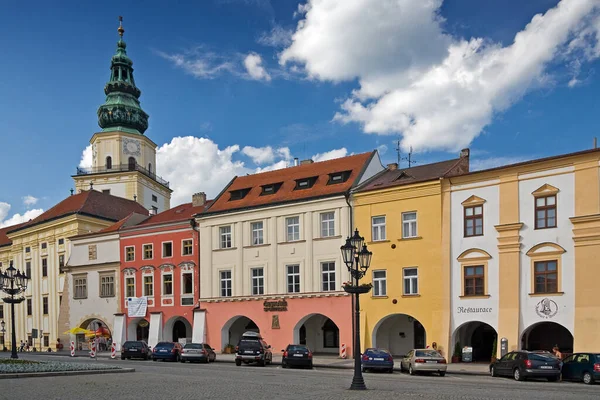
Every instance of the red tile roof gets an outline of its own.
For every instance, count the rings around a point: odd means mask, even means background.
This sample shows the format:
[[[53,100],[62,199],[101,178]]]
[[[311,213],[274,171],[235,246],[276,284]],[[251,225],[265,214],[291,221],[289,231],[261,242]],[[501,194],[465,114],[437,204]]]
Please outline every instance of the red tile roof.
[[[132,213],[115,223],[105,228],[98,231],[76,235],[69,239],[76,239],[98,235],[113,233],[118,231],[126,227],[134,226],[140,223],[149,218],[148,215],[135,213]]]
[[[195,215],[204,212],[212,204],[213,200],[209,200],[203,205],[194,207],[192,203],[185,203],[151,216],[144,221],[136,225],[123,229],[151,226],[176,222],[187,221],[191,220]]]
[[[404,169],[401,168],[393,169],[388,168],[364,183],[358,188],[357,192],[362,192],[376,190],[391,187],[423,182],[436,179],[464,174],[469,172],[469,157],[461,157],[461,158],[422,165]]]
[[[85,215],[107,220],[112,221],[118,221],[132,213],[144,214],[147,215],[149,211],[140,204],[134,201],[93,190],[88,190],[68,197],[36,218],[28,222],[17,227],[12,227],[6,232],[9,233],[24,229],[66,216],[74,214]]]
[[[7,233],[9,230],[13,230],[18,229],[18,228],[27,223],[20,223],[22,224],[12,225],[7,227],[1,228],[0,229],[0,247],[6,246],[12,244],[12,241],[8,238]]]
[[[231,182],[215,200],[213,204],[204,214],[208,214],[231,211],[253,207],[258,207],[341,194],[352,188],[361,176],[369,162],[377,152],[373,151],[356,155],[325,161],[307,164],[266,172],[234,178]],[[327,185],[330,173],[350,171],[348,179],[343,183]],[[319,177],[310,189],[295,190],[296,180],[311,177]],[[276,193],[268,195],[261,195],[263,185],[283,183]],[[245,189],[251,189],[241,200],[230,200],[230,192]]]

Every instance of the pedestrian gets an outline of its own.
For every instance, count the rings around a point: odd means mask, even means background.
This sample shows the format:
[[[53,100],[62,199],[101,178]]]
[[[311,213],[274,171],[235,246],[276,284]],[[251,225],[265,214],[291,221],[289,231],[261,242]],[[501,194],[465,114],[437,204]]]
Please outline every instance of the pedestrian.
[[[20,347],[19,351],[22,352],[24,351],[25,345],[24,341],[22,339],[20,342]]]
[[[559,349],[558,345],[557,344],[553,347],[552,352],[559,360],[562,360],[563,357],[562,354]]]

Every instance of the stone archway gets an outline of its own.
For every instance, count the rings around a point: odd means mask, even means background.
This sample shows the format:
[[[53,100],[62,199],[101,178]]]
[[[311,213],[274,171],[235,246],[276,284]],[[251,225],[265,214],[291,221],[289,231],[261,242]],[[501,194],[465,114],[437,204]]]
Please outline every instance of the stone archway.
[[[521,338],[521,348],[525,350],[541,350],[552,351],[553,346],[557,345],[562,353],[572,353],[574,340],[572,333],[567,328],[560,324],[555,322],[544,321],[532,325],[526,329],[524,331]]]
[[[295,326],[293,332],[294,344],[305,344],[314,352],[339,354],[340,334],[338,326],[331,318],[319,313],[312,313],[302,318]]]
[[[250,331],[259,333],[260,330],[256,323],[251,319],[245,316],[239,316],[239,315],[229,319],[223,326],[221,330],[221,350],[229,344],[236,346],[244,332]]]
[[[385,348],[394,356],[402,356],[406,354],[411,350],[417,348],[426,348],[426,332],[424,327],[418,320],[411,316],[406,314],[392,314],[383,318],[375,325],[372,335],[372,347]]]
[[[149,336],[149,329],[150,325],[149,321],[143,318],[132,318],[127,325],[127,339],[125,340],[132,341],[144,341],[148,344]]]
[[[493,352],[494,342],[496,342],[498,335],[495,329],[488,324],[480,321],[471,321],[463,324],[456,329],[453,336],[453,344],[458,343],[460,344],[461,348],[465,346],[472,347],[473,351],[472,356],[472,360],[476,362],[491,362],[492,356],[496,356]]]
[[[94,338],[97,344],[97,351],[104,351],[108,350],[108,345],[109,341],[112,337],[112,331],[110,326],[102,319],[98,317],[90,317],[79,323],[79,327],[95,333],[93,335],[77,334],[75,337],[76,345],[76,349],[83,350],[89,350],[89,345]]]
[[[181,339],[187,339],[188,342],[191,342],[192,336],[192,325],[185,317],[176,316],[169,319],[164,325],[162,337],[163,341],[172,342],[177,342]]]

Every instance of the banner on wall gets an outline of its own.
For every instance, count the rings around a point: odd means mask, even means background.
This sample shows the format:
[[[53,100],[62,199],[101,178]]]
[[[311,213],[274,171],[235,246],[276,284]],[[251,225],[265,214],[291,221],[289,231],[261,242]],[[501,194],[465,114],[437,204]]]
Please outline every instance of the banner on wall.
[[[147,297],[129,297],[127,300],[128,313],[128,317],[145,317],[147,312],[147,307],[148,303],[147,301]]]

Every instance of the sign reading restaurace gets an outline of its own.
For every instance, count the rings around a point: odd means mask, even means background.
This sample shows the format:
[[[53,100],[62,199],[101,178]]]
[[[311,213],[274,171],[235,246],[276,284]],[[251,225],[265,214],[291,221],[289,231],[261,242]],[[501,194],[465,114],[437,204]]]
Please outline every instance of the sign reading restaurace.
[[[286,299],[281,299],[283,300],[269,301],[264,301],[263,305],[264,309],[265,312],[276,311],[287,311],[287,307],[288,305]]]
[[[457,307],[457,311],[459,314],[462,313],[469,313],[467,314],[474,313],[490,313],[492,312],[492,308],[478,307]]]

